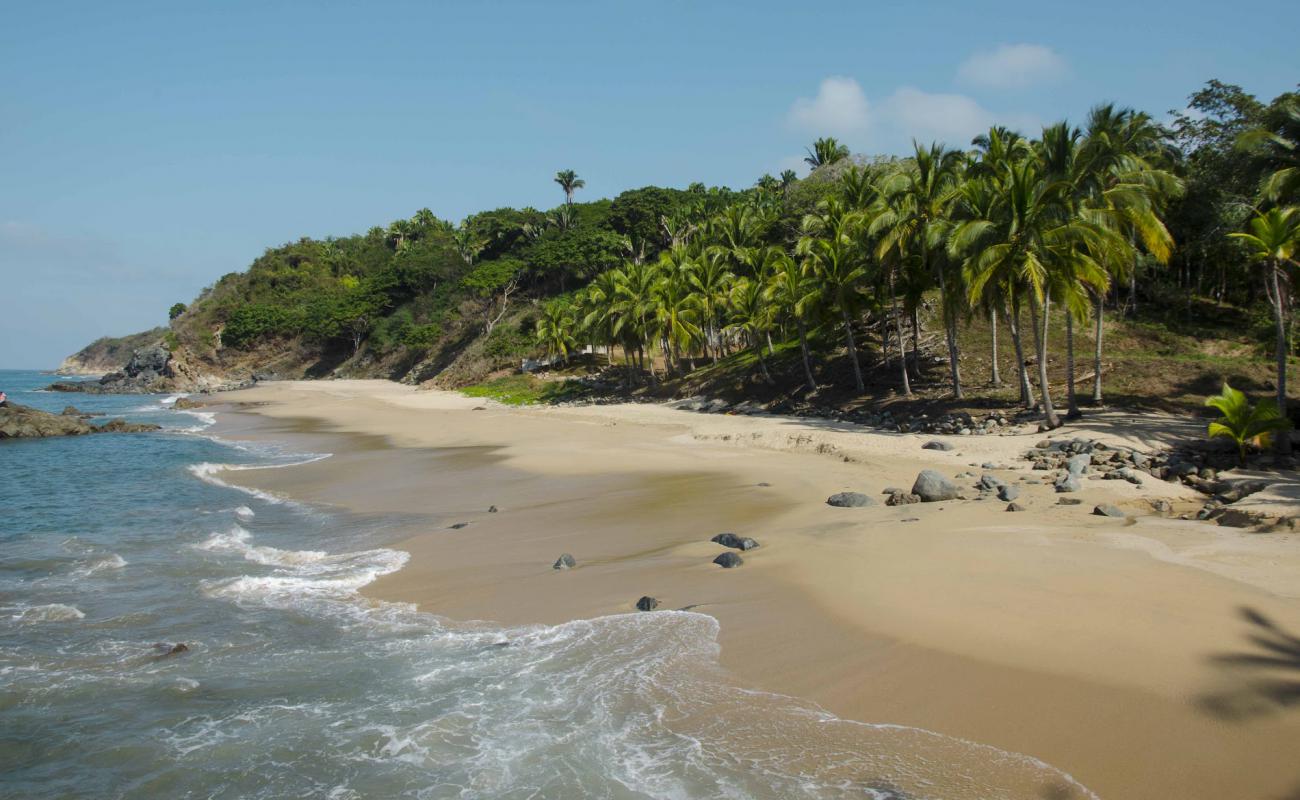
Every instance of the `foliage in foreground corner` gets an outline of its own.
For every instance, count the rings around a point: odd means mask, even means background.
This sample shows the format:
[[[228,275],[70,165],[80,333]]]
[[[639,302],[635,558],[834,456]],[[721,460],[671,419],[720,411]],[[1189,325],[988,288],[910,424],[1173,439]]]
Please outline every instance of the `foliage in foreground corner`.
[[[1269,444],[1270,434],[1288,429],[1291,423],[1281,414],[1275,404],[1267,401],[1251,404],[1244,393],[1233,388],[1226,381],[1220,394],[1206,399],[1205,405],[1216,409],[1224,416],[1219,420],[1211,422],[1208,427],[1208,437],[1212,439],[1220,437],[1229,438],[1237,444],[1240,458],[1244,463],[1248,446],[1253,445],[1263,448]]]

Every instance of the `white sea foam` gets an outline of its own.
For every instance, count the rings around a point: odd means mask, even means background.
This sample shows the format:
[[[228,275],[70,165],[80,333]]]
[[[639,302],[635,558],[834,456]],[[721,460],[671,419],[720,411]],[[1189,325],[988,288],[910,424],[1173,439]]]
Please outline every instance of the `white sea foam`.
[[[199,479],[210,484],[243,492],[266,502],[279,505],[288,504],[296,505],[289,499],[254,488],[229,483],[216,476],[220,472],[280,468],[304,465],[328,458],[332,455],[327,453],[307,456],[291,462],[245,465],[208,462],[202,462],[190,465],[186,468]]]
[[[11,619],[23,623],[35,623],[79,620],[85,617],[84,612],[74,606],[57,603],[20,607],[14,609],[17,613],[12,614]]]
[[[105,570],[113,570],[120,569],[127,566],[128,562],[119,555],[114,553],[102,558],[96,559],[73,571],[72,575],[78,577],[86,577]]]
[[[247,506],[240,506],[234,509],[234,512],[237,518],[241,520],[250,520],[255,516],[255,512]]]

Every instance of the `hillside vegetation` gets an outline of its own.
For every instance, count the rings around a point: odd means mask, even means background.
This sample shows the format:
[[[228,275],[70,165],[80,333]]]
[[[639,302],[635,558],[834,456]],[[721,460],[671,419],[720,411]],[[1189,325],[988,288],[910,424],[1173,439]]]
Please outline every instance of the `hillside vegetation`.
[[[584,183],[571,169],[555,175],[564,202],[551,210],[501,208],[451,223],[427,211],[350,237],[301,240],[268,250],[244,272],[226,275],[187,306],[176,304],[164,342],[183,360],[234,377],[375,377],[464,388],[517,402],[565,400],[592,394],[646,395],[728,394],[787,407],[893,405],[928,407],[1036,406],[1054,426],[1059,415],[1096,402],[1188,408],[1228,377],[1245,389],[1284,396],[1292,326],[1291,275],[1300,228],[1295,179],[1300,120],[1295,93],[1264,103],[1234,87],[1211,81],[1166,128],[1139,111],[1098,105],[1078,127],[1062,121],[1030,137],[996,127],[964,149],[919,144],[910,158],[855,157],[832,138],[808,148],[809,177],[764,175],[748,189],[645,187],[593,202],[577,202]],[[554,375],[511,378],[523,359],[546,359]]]

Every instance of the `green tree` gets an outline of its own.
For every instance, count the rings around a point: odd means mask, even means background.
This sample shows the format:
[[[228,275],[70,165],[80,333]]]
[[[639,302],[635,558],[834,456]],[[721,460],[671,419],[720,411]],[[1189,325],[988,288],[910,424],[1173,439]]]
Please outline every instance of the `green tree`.
[[[1236,444],[1241,463],[1245,463],[1248,446],[1262,442],[1271,434],[1288,430],[1291,424],[1279,411],[1276,405],[1264,402],[1251,404],[1244,393],[1233,388],[1226,381],[1220,394],[1206,399],[1205,406],[1214,408],[1222,414],[1222,418],[1209,423],[1207,433],[1210,438],[1229,438]],[[1286,436],[1278,436],[1279,441]]]
[[[542,309],[542,314],[537,323],[536,332],[538,342],[542,344],[548,356],[560,358],[563,363],[567,365],[569,355],[575,345],[574,331],[576,327],[575,313],[573,307],[564,299],[557,299],[545,304]]]
[[[832,164],[847,158],[850,153],[847,146],[843,145],[836,139],[832,137],[818,138],[811,147],[806,149],[807,155],[803,160],[814,169]]]
[[[1287,366],[1288,344],[1286,333],[1286,321],[1291,305],[1289,290],[1291,281],[1287,269],[1299,266],[1294,259],[1300,244],[1300,209],[1293,207],[1275,208],[1259,213],[1249,223],[1250,232],[1245,233],[1233,233],[1229,235],[1244,244],[1251,259],[1263,265],[1265,290],[1271,306],[1275,325],[1275,351],[1277,374],[1277,407],[1285,415],[1287,407]],[[1279,447],[1285,448],[1289,443],[1285,437],[1279,437]]]
[[[178,302],[171,306],[168,313],[169,320],[173,320],[183,314],[187,309],[186,304]]]
[[[777,255],[768,282],[768,293],[773,302],[785,315],[794,320],[798,334],[803,367],[809,392],[816,392],[817,386],[812,372],[807,337],[807,321],[813,314],[821,298],[817,282],[799,265],[785,253],[777,249]]]
[[[573,194],[577,190],[585,187],[585,181],[578,177],[575,171],[570,169],[566,169],[556,173],[554,180],[563,190],[566,198],[566,206],[572,206],[573,202]]]

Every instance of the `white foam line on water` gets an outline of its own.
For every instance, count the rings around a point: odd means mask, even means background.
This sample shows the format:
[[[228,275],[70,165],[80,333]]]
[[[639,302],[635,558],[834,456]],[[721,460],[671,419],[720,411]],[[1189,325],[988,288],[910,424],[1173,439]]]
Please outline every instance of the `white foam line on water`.
[[[204,462],[189,465],[186,469],[199,479],[212,485],[237,490],[272,504],[281,505],[299,505],[290,499],[254,488],[229,483],[216,476],[218,472],[285,468],[313,463],[331,457],[331,453],[313,455],[297,461],[273,464],[235,464]]]
[[[6,610],[18,612],[11,615],[11,619],[21,623],[61,622],[84,619],[85,615],[82,611],[74,606],[58,603],[40,605],[12,607]]]

